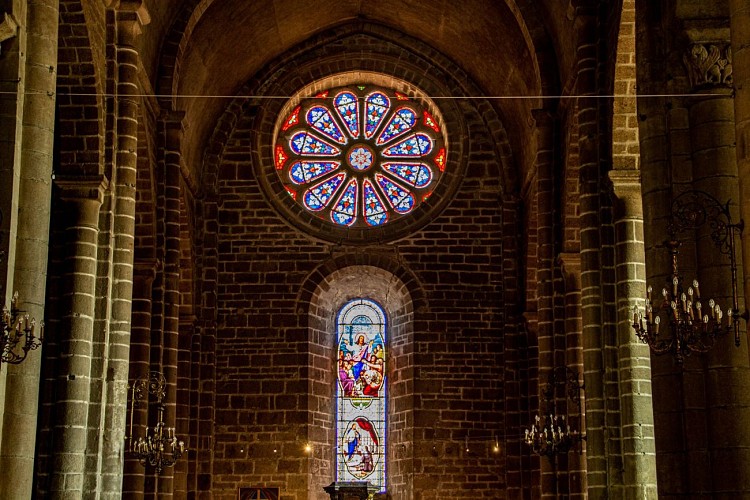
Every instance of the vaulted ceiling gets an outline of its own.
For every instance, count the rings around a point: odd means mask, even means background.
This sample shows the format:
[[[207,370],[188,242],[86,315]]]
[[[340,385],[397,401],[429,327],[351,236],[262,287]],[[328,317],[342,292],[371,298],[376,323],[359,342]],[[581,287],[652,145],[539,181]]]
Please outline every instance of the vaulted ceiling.
[[[199,172],[204,148],[218,118],[231,98],[268,63],[320,33],[347,23],[362,21],[384,26],[425,43],[457,64],[495,106],[509,132],[512,147],[522,150],[530,142],[531,110],[545,105],[542,99],[517,99],[558,93],[573,72],[571,67],[575,54],[575,38],[567,12],[572,8],[559,0],[470,0],[458,2],[450,0],[250,0],[145,0],[152,21],[144,29],[140,49],[149,80],[157,94],[168,96],[173,109],[185,112],[184,161],[190,171]],[[521,156],[519,162],[527,164],[534,159]]]

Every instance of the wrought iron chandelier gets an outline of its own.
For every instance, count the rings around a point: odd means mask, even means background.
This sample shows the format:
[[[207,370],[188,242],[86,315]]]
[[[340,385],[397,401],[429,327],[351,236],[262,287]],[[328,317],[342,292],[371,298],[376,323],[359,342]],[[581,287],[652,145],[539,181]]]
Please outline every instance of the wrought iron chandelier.
[[[656,354],[671,353],[680,366],[685,358],[694,352],[706,352],[712,348],[718,338],[734,331],[735,346],[740,346],[740,319],[748,319],[748,311],[740,313],[738,300],[735,232],[741,234],[744,224],[742,220],[738,223],[732,223],[728,202],[723,205],[711,195],[701,191],[692,190],[683,193],[673,200],[670,224],[668,228],[669,238],[665,244],[669,252],[671,263],[671,272],[661,293],[662,297],[661,303],[654,299],[652,286],[648,286],[644,311],[634,305],[633,312],[633,327],[638,338],[649,346]],[[711,232],[710,237],[721,253],[728,255],[730,260],[732,305],[724,310],[713,298],[703,302],[698,280],[692,280],[692,286],[685,287],[679,271],[677,258],[681,244],[676,235],[684,231],[697,229],[707,224]],[[660,332],[660,326],[663,322],[666,327]]]
[[[534,423],[524,431],[524,441],[535,454],[554,460],[556,455],[567,453],[585,439],[585,435],[581,433],[571,423],[566,411],[565,415],[557,414],[555,402],[556,391],[557,387],[564,387],[566,394],[566,405],[568,400],[572,401],[577,407],[579,423],[582,419],[581,392],[584,388],[584,384],[579,382],[579,374],[568,367],[561,367],[551,370],[549,380],[543,392],[546,413],[540,407],[540,414],[536,414]],[[565,378],[561,382],[556,378],[555,371],[565,368]]]
[[[2,326],[2,334],[0,337],[0,362],[11,364],[18,364],[25,360],[29,351],[38,349],[42,345],[43,339],[43,323],[40,329],[40,337],[35,336],[36,321],[17,308],[18,298],[17,291],[13,296],[10,309],[4,306],[0,318],[0,323]]]
[[[159,372],[150,372],[148,376],[137,379],[131,386],[131,402],[129,424],[129,432],[125,439],[129,442],[128,451],[135,454],[140,463],[144,466],[153,466],[158,474],[166,467],[173,466],[185,451],[185,442],[176,437],[174,427],[167,427],[164,422],[164,400],[166,396],[166,380],[163,374]],[[148,404],[149,395],[156,397],[157,410],[156,423],[153,427],[145,426],[145,435],[134,438],[133,431],[135,407],[140,404]]]
[[[0,316],[0,326],[2,326],[2,333],[0,337],[0,363],[18,364],[25,360],[29,351],[38,349],[42,345],[44,324],[40,323],[40,337],[35,336],[36,321],[23,311],[17,308],[19,297],[16,291],[11,301],[11,307],[3,306]],[[0,263],[5,258],[5,251],[0,251]],[[2,222],[2,212],[0,212],[0,225]],[[4,288],[0,286],[0,292]]]

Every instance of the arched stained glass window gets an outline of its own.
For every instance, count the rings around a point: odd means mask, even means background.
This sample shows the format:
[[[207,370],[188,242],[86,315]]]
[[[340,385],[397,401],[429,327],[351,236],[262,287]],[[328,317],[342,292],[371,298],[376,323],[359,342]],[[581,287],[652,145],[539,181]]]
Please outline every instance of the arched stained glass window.
[[[322,220],[343,227],[377,227],[409,214],[433,193],[445,168],[446,150],[442,130],[437,119],[418,103],[401,93],[372,86],[360,85],[335,89],[323,92],[295,107],[280,124],[277,141],[274,148],[274,162],[277,172],[289,195],[305,209]]]
[[[337,481],[368,481],[379,488],[381,492],[385,492],[386,420],[386,393],[387,389],[385,372],[386,352],[386,328],[385,315],[379,304],[367,299],[356,299],[346,304],[339,312],[337,320],[337,344],[338,348],[337,371],[337,432],[336,459]]]

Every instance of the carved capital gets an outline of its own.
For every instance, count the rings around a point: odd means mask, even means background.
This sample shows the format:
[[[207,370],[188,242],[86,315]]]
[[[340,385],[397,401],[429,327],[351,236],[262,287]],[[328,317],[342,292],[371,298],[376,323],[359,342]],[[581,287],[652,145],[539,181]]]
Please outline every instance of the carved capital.
[[[557,261],[564,277],[565,287],[567,291],[581,291],[581,260],[580,253],[564,252],[558,254]]]
[[[614,197],[614,206],[615,214],[618,219],[623,218],[635,218],[642,219],[643,213],[641,182],[641,175],[639,170],[629,169],[617,169],[608,172],[608,176]]]
[[[693,44],[683,56],[683,60],[687,69],[691,88],[693,90],[721,87],[731,87],[733,83],[732,68],[732,57],[731,48],[728,44],[720,46],[713,44]]]

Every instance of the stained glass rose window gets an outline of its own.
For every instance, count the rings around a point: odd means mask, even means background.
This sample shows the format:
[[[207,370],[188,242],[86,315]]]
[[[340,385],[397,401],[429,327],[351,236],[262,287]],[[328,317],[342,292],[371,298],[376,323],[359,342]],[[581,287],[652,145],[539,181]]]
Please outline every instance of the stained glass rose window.
[[[304,101],[293,109],[281,124],[274,150],[274,161],[277,172],[288,194],[305,209],[319,218],[336,225],[347,227],[377,227],[410,214],[430,195],[438,184],[446,165],[446,150],[442,131],[437,120],[428,110],[402,93],[371,86],[352,86],[326,91]]]

